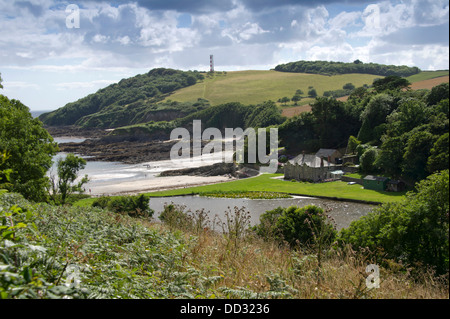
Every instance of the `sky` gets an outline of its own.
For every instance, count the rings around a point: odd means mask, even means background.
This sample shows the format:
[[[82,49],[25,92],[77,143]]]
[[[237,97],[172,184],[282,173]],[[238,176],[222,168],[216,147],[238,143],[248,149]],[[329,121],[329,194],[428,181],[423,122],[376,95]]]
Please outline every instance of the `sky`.
[[[358,59],[365,63],[375,63],[416,66],[424,70],[449,69],[449,0],[392,0],[382,1],[328,0],[150,0],[120,1],[0,0],[0,70],[4,88],[0,93],[19,100],[33,110],[54,110],[122,79],[147,72],[153,68],[160,67],[188,70],[209,71],[209,55],[214,54],[215,69],[219,71],[254,70],[269,70],[279,64],[302,60],[318,60],[351,62]]]

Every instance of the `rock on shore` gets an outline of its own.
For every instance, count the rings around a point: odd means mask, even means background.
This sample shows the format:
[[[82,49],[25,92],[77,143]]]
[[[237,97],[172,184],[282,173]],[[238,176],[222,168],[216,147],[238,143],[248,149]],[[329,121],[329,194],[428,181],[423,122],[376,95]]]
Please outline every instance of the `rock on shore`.
[[[227,175],[236,176],[236,168],[234,163],[217,163],[212,165],[195,168],[188,168],[184,169],[176,170],[165,171],[160,174],[161,177],[176,176],[188,175],[189,176],[203,176],[207,177],[210,176],[214,176]]]

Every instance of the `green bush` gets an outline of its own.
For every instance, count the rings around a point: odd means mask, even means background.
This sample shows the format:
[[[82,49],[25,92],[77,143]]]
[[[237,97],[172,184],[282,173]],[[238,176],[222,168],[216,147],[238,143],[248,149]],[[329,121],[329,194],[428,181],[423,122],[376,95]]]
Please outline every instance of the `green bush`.
[[[343,245],[350,244],[355,248],[369,248],[381,262],[385,259],[391,259],[413,265],[425,265],[433,267],[438,274],[448,273],[449,265],[449,171],[447,170],[432,175],[416,185],[417,191],[408,193],[406,198],[403,202],[386,204],[369,214],[354,222],[347,228],[342,230],[339,235],[338,242]]]
[[[266,238],[271,237],[288,242],[292,247],[298,243],[305,246],[328,245],[335,239],[337,232],[325,213],[322,208],[312,205],[303,207],[292,206],[288,208],[282,208],[280,207],[265,213],[260,217],[260,224],[253,228],[258,235]]]
[[[94,207],[98,207],[110,210],[114,212],[121,213],[126,213],[131,216],[152,217],[154,212],[149,206],[149,197],[145,195],[138,195],[134,196],[127,196],[105,197],[101,197],[96,200],[92,205]]]

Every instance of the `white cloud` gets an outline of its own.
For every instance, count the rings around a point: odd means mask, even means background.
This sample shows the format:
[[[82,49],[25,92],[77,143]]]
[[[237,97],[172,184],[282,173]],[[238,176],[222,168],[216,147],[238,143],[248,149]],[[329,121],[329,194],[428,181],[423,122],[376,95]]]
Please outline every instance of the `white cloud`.
[[[58,90],[71,90],[91,88],[99,88],[104,87],[113,83],[115,83],[115,81],[107,80],[94,80],[96,81],[84,82],[80,82],[82,81],[76,82],[68,82],[55,84]]]
[[[199,1],[191,11],[186,2],[168,1],[117,1],[114,5],[101,1],[80,1],[81,24],[79,29],[66,29],[65,3],[57,0],[24,0],[19,2],[0,0],[0,72],[6,68],[12,72],[39,76],[41,82],[35,82],[40,88],[49,77],[60,76],[59,89],[71,89],[72,93],[84,94],[110,77],[115,79],[136,74],[136,70],[147,70],[154,67],[209,70],[209,54],[215,54],[217,67],[226,70],[272,67],[278,64],[292,61],[318,59],[348,61],[359,59],[365,62],[416,65],[424,69],[449,69],[448,39],[441,39],[439,31],[448,26],[449,0],[381,0],[368,3],[353,1],[330,1],[334,4],[328,7],[327,0],[310,2],[306,6],[300,1],[286,0],[280,1],[260,0]],[[34,82],[16,76],[14,85],[26,95],[26,85]],[[179,20],[183,12],[189,12],[191,22],[189,26],[179,27]],[[100,78],[83,79],[82,74],[98,74]],[[49,91],[42,95],[52,97]]]

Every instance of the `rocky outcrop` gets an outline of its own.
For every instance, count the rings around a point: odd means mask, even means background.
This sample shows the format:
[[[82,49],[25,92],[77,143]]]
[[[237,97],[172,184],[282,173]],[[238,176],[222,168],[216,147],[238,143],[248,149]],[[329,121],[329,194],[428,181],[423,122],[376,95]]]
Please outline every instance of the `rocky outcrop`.
[[[113,141],[109,143],[106,143],[100,139],[96,140],[89,139],[81,143],[69,143],[59,144],[60,151],[70,153],[75,153],[84,156],[88,156],[90,161],[97,161],[120,162],[128,164],[135,164],[154,161],[166,160],[170,159],[170,152],[175,142],[145,141]]]
[[[159,175],[162,177],[173,176],[180,176],[184,175],[193,176],[216,176],[227,175],[236,176],[236,168],[234,163],[218,163],[212,165],[196,168],[189,168],[177,170],[172,170],[163,172]]]

